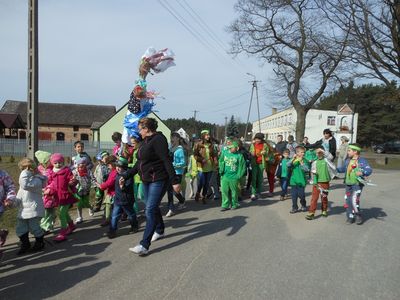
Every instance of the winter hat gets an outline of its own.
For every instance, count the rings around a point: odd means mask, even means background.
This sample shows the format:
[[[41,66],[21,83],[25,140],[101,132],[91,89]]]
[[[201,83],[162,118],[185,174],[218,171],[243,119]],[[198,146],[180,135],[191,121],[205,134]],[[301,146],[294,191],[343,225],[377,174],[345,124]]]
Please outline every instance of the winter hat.
[[[39,163],[41,164],[45,164],[50,161],[51,153],[45,151],[39,150],[35,152],[35,156]]]
[[[86,157],[82,157],[78,158],[75,162],[76,165],[83,164],[87,165],[85,164],[87,164],[87,160]]]
[[[205,129],[201,131],[201,135],[205,134],[209,134],[209,130]]]
[[[262,133],[256,133],[254,137],[254,139],[257,139],[264,140],[264,134]]]
[[[109,152],[105,150],[102,151],[100,151],[96,156],[97,161],[98,160],[102,160],[102,158],[106,157],[104,156],[109,156]]]
[[[128,167],[128,160],[122,157],[119,157],[116,163],[116,166],[118,166],[122,168],[127,169]]]
[[[53,165],[58,162],[62,162],[62,163],[64,162],[64,158],[62,154],[60,153],[55,153],[51,155],[50,160]]]

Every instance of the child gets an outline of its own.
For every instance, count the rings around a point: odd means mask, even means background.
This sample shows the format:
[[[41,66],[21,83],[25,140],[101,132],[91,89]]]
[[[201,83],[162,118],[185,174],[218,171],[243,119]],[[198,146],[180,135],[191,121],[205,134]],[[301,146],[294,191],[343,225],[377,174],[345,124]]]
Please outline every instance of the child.
[[[89,155],[85,152],[84,151],[84,143],[80,141],[76,141],[74,144],[74,150],[76,151],[76,155],[72,157],[72,169],[76,169],[77,166],[76,162],[81,158],[86,158],[87,160],[87,167],[90,171],[93,167],[93,164]]]
[[[67,240],[67,235],[73,232],[76,228],[69,214],[70,207],[77,201],[73,195],[76,191],[76,181],[70,169],[64,165],[64,158],[62,154],[58,153],[55,153],[50,156],[50,161],[53,166],[53,171],[49,179],[49,184],[44,193],[46,195],[54,196],[56,202],[59,204],[59,216],[61,225],[61,229],[57,236],[56,236],[53,241],[60,242]]]
[[[251,157],[250,153],[249,152],[244,146],[242,141],[240,139],[238,142],[239,149],[238,147],[238,153],[240,153],[243,157],[245,161],[246,166],[244,174],[240,179],[238,189],[239,187],[239,201],[243,200],[242,199],[242,197],[246,188],[246,179],[250,163]]]
[[[16,195],[14,182],[7,172],[0,170],[0,219],[4,211],[4,207],[11,206],[15,199]],[[6,229],[1,229],[0,232],[0,247],[1,247],[5,244],[7,236],[8,236],[8,230]],[[0,259],[2,254],[0,250]]]
[[[122,156],[123,151],[122,138],[122,134],[119,132],[114,132],[111,137],[112,140],[115,144],[113,148],[113,154],[115,157],[119,157]]]
[[[225,211],[231,209],[229,208],[236,209],[239,207],[238,196],[238,188],[239,180],[242,178],[246,171],[246,164],[243,155],[237,152],[238,148],[238,144],[235,140],[231,145],[228,146],[229,152],[225,152],[225,154],[220,158],[219,165],[219,170],[221,177],[222,206],[221,211]],[[230,202],[229,195],[229,191],[232,197]]]
[[[346,223],[351,225],[355,221],[357,225],[361,225],[363,221],[360,210],[360,198],[363,186],[364,177],[371,175],[372,169],[368,162],[365,158],[360,157],[361,150],[361,146],[356,143],[352,143],[354,144],[349,144],[347,153],[348,157],[345,162],[344,166],[342,168],[338,168],[338,172],[342,173],[346,173],[345,177],[346,193],[345,197],[346,201],[346,211],[347,219]]]
[[[284,200],[286,195],[287,195],[288,186],[290,178],[290,173],[287,165],[290,160],[289,156],[290,152],[288,149],[284,149],[282,155],[283,156],[280,162],[277,170],[276,175],[280,180],[281,192],[280,196],[280,200],[282,201]]]
[[[185,176],[189,178],[190,196],[188,196],[192,199],[194,198],[195,194],[194,185],[194,181],[196,180],[198,173],[197,167],[197,163],[195,158],[193,154],[191,156],[190,154],[188,165],[188,171]]]
[[[314,216],[317,206],[317,202],[320,195],[321,195],[321,208],[323,218],[328,216],[327,208],[328,210],[328,202],[329,182],[334,178],[336,171],[335,165],[331,161],[333,156],[327,151],[322,148],[318,148],[316,151],[317,159],[312,164],[311,169],[311,173],[313,177],[313,187],[312,196],[309,209],[309,213],[305,218],[308,220],[313,220]]]
[[[93,174],[90,169],[87,168],[87,159],[83,157],[75,161],[76,168],[73,172],[74,177],[77,182],[77,193],[74,194],[74,197],[78,200],[77,207],[77,212],[78,216],[76,219],[76,224],[79,224],[83,222],[82,208],[89,208],[89,214],[93,216],[92,209],[90,203],[90,190],[93,183],[94,187],[96,185],[96,181]]]
[[[110,223],[112,206],[114,198],[115,192],[115,181],[117,174],[116,167],[115,162],[116,164],[116,157],[112,155],[108,157],[107,156],[106,162],[105,162],[109,170],[109,174],[107,179],[104,183],[98,184],[98,188],[103,191],[107,190],[107,192],[104,199],[104,219],[100,226],[104,227],[109,225]]]
[[[251,201],[257,200],[261,193],[263,180],[264,171],[266,168],[266,157],[268,157],[269,149],[264,140],[264,134],[258,132],[253,139],[253,143],[250,147],[249,151],[252,157],[251,162],[252,173],[251,192]]]
[[[16,198],[16,203],[18,207],[17,223],[16,228],[16,233],[21,242],[20,250],[17,253],[17,255],[25,254],[30,250],[31,246],[29,239],[29,231],[33,234],[36,240],[34,246],[32,247],[32,251],[41,251],[44,247],[44,233],[40,225],[40,221],[45,212],[42,197],[42,188],[46,186],[47,177],[40,174],[38,172],[34,161],[24,157],[18,164],[21,173],[19,179],[19,189]]]
[[[266,144],[269,150],[268,151],[268,155],[266,158],[265,167],[266,165],[266,172],[269,185],[269,191],[267,195],[267,197],[272,197],[273,195],[275,183],[275,175],[277,167],[279,163],[280,155],[279,153],[275,152],[274,148],[266,142]]]
[[[294,137],[293,135],[289,135],[287,139],[288,139],[288,141],[286,145],[286,149],[290,150],[289,151],[289,158],[293,158],[296,152],[296,147],[299,145],[294,141]]]
[[[308,163],[308,168],[311,170],[312,163],[318,159],[316,152],[316,150],[312,148],[308,148],[310,149],[307,149],[305,154],[305,158]],[[311,172],[307,172],[307,179],[308,179],[310,184],[314,184],[312,180],[311,179],[312,175]]]
[[[290,184],[291,188],[292,206],[290,213],[293,214],[299,211],[298,206],[297,199],[300,198],[301,211],[306,212],[307,210],[305,196],[305,187],[307,183],[306,172],[310,171],[307,166],[307,162],[304,158],[305,152],[305,148],[301,146],[297,146],[295,149],[296,153],[293,157],[287,164],[287,165],[291,170]]]
[[[110,154],[106,151],[101,151],[97,156],[98,163],[93,174],[98,184],[101,184],[107,180],[109,174],[109,170],[107,166],[106,161]],[[95,189],[96,193],[95,200],[95,206],[92,212],[92,213],[100,211],[101,207],[104,197],[104,191],[103,191],[96,186]]]
[[[56,208],[58,207],[58,203],[56,202],[54,197],[50,195],[43,195],[43,200],[45,211],[44,217],[42,219],[40,224],[42,229],[44,230],[46,235],[47,234],[54,230],[54,224],[56,217]],[[35,152],[35,156],[39,163],[38,170],[41,174],[49,178],[51,177],[53,167],[50,162],[51,153],[44,151],[39,150]]]
[[[143,184],[138,173],[134,177],[134,199],[135,197],[134,208],[137,215],[139,211],[138,204],[139,199],[144,201],[144,197]],[[136,164],[137,160],[137,155],[140,144],[139,140],[133,137],[131,137],[131,145],[132,151],[131,162],[128,166],[128,167],[132,167]]]
[[[108,236],[111,239],[116,237],[117,226],[123,210],[126,213],[131,226],[130,233],[136,233],[138,230],[138,224],[136,214],[133,208],[134,197],[133,182],[133,178],[131,177],[127,178],[122,181],[120,180],[128,168],[128,160],[120,156],[116,163],[116,167],[117,175],[115,179],[115,194],[112,214]]]

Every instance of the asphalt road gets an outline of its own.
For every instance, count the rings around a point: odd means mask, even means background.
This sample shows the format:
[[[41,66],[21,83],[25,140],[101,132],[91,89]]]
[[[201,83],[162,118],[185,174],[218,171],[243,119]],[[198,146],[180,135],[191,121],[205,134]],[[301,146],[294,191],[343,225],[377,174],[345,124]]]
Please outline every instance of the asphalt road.
[[[17,243],[11,239],[6,247],[3,261],[0,265],[0,299],[162,299],[400,299],[400,238],[399,171],[375,171],[373,179],[378,186],[365,188],[362,198],[362,205],[365,221],[363,225],[346,225],[343,204],[343,188],[340,180],[335,180],[330,196],[330,214],[328,218],[320,218],[310,221],[304,219],[305,213],[290,215],[290,200],[279,201],[279,195],[254,202],[243,200],[241,209],[220,213],[217,203],[202,205],[189,201],[187,210],[166,220],[166,238],[152,243],[150,255],[141,258],[127,250],[140,241],[144,224],[138,234],[128,235],[128,224],[123,222],[119,237],[111,241],[103,235],[106,230],[98,226],[100,218],[89,219],[64,243],[47,246],[43,253],[16,257]]]

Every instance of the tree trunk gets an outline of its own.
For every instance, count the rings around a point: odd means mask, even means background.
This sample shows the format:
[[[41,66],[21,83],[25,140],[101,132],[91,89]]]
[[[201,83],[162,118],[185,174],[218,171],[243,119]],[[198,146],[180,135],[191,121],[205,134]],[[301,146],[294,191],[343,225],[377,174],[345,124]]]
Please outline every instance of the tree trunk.
[[[296,106],[295,109],[297,114],[296,127],[296,141],[299,143],[301,143],[305,135],[306,116],[308,111],[303,108],[305,107],[300,106]]]

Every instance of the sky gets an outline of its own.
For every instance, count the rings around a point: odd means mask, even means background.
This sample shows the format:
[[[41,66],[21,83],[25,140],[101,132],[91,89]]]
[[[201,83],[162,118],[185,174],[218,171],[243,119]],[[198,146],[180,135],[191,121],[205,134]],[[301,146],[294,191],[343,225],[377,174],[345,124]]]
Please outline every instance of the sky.
[[[151,46],[157,49],[170,48],[175,54],[175,66],[162,73],[147,76],[148,89],[158,92],[163,98],[157,99],[155,109],[161,118],[191,118],[197,109],[197,120],[221,124],[233,115],[241,121],[246,122],[250,101],[252,76],[246,73],[253,74],[259,81],[260,117],[269,115],[273,106],[272,95],[267,91],[272,73],[272,67],[246,55],[240,55],[235,59],[226,53],[232,36],[225,29],[236,17],[233,0],[148,0],[144,1],[130,0],[39,0],[39,101],[48,102],[114,105],[118,109],[126,103],[137,78],[139,61],[146,49]],[[26,100],[27,88],[27,26],[28,0],[0,0],[0,107],[7,100]],[[254,99],[249,121],[257,120],[257,110]],[[175,12],[178,19],[190,26],[191,34],[164,6]]]

